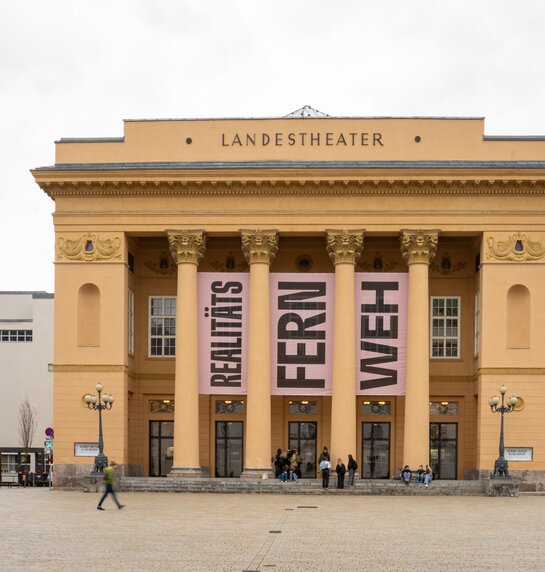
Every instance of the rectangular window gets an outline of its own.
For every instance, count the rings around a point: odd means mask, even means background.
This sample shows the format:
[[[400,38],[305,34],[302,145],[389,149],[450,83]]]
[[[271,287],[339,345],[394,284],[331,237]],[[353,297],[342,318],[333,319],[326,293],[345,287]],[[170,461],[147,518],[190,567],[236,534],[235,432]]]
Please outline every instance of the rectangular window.
[[[134,353],[134,294],[129,288],[128,293],[128,352],[132,354]]]
[[[149,310],[149,337],[150,341],[149,350],[150,357],[170,357],[175,355],[176,312],[176,297],[150,297]]]
[[[5,474],[16,474],[18,465],[17,464],[17,454],[1,454],[1,472]],[[21,459],[23,461],[24,454],[23,456],[22,454]]]
[[[33,342],[33,330],[0,330],[0,342]]]
[[[431,358],[459,358],[460,330],[459,324],[460,310],[460,297],[431,297],[431,304],[430,318],[431,322],[430,326],[431,334],[430,339],[431,347]]]
[[[480,333],[480,293],[479,291],[475,293],[475,304],[474,327],[474,354],[476,357],[479,353]]]

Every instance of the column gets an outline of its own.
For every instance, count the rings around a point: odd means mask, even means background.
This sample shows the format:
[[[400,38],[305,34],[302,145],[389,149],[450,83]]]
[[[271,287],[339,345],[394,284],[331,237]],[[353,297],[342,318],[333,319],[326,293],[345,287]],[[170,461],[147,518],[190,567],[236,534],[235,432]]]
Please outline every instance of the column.
[[[429,463],[429,292],[428,277],[429,265],[435,256],[439,230],[416,230],[402,229],[401,234],[401,249],[403,258],[409,267],[408,288],[407,358],[404,433],[403,465],[408,465],[411,469]]]
[[[244,469],[241,478],[262,478],[263,473],[272,476],[271,459],[271,413],[270,390],[270,319],[269,268],[278,249],[278,232],[274,230],[241,230],[242,250],[250,267],[249,320],[248,338],[249,342],[246,420],[244,449],[245,449]]]
[[[205,252],[206,234],[203,230],[190,230],[176,231],[168,231],[170,250],[178,268],[176,318],[175,404],[174,421],[174,458],[170,476],[181,477],[193,477],[206,476],[200,465],[199,450],[199,409],[198,376],[197,267]]]
[[[335,266],[334,336],[333,341],[333,363],[331,429],[331,461],[334,466],[338,457],[342,458],[347,464],[348,454],[357,455],[358,451],[356,444],[356,329],[355,306],[355,266],[363,249],[364,229],[357,230],[326,230],[326,236],[328,253]]]

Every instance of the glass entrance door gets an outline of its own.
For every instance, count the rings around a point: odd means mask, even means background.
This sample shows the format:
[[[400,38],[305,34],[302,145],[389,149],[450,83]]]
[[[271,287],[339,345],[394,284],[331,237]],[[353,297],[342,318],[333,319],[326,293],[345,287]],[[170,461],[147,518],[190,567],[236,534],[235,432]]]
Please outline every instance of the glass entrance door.
[[[216,435],[215,476],[223,478],[236,478],[240,477],[243,467],[243,421],[216,421]]]
[[[384,422],[377,423],[373,422],[363,422],[362,427],[362,478],[373,479],[388,479],[390,472],[390,422]]]
[[[289,439],[288,448],[291,450],[297,450],[301,456],[302,460],[300,468],[301,472],[303,478],[316,478],[316,463],[317,441],[317,422],[289,422]]]
[[[457,442],[458,438],[457,433],[458,423],[430,423],[430,464],[435,479],[457,479]]]
[[[154,477],[167,476],[172,467],[173,461],[172,453],[173,441],[173,433],[174,421],[150,421],[150,440],[149,463],[149,475]]]

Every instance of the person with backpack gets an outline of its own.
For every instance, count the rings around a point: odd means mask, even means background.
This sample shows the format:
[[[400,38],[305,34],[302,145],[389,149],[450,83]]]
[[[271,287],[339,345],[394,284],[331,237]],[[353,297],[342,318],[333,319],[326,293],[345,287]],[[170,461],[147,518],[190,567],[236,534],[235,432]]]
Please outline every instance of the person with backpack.
[[[358,468],[358,464],[357,463],[351,454],[349,454],[348,457],[348,463],[347,467],[348,471],[348,481],[347,486],[352,487],[356,486],[355,485],[354,481],[355,479],[355,473]]]
[[[322,485],[324,489],[327,489],[329,485],[329,479],[331,467],[331,465],[330,461],[324,458],[320,463],[319,466],[320,470],[322,474]]]

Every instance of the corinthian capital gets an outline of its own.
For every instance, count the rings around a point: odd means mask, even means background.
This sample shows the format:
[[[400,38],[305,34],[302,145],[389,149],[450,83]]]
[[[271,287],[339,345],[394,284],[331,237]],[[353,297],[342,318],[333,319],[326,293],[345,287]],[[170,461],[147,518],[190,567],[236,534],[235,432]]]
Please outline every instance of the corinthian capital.
[[[207,237],[204,230],[167,230],[170,250],[176,264],[185,263],[189,263],[198,264],[204,255],[206,245]]]
[[[278,230],[241,230],[242,250],[248,264],[257,263],[266,263],[270,265],[274,259],[278,248]]]
[[[330,257],[334,264],[343,263],[350,263],[355,265],[361,255],[363,249],[364,229],[348,230],[340,230],[332,229],[326,231],[327,250]]]
[[[404,261],[409,265],[415,263],[423,263],[430,264],[436,253],[439,229],[429,230],[423,230],[401,229],[401,250]]]

